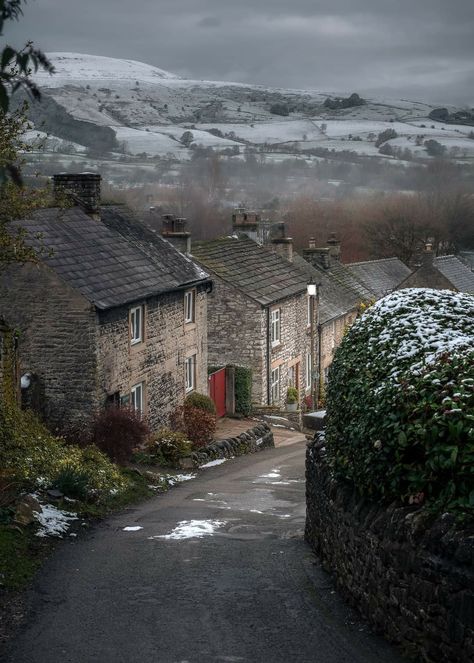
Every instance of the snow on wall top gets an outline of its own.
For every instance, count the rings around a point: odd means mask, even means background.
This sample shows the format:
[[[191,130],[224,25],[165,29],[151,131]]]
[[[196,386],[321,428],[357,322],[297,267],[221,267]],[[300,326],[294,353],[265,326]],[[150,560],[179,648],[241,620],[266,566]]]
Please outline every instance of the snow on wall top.
[[[120,81],[129,80],[135,83],[135,81],[153,83],[163,80],[175,80],[180,78],[169,72],[147,64],[136,61],[84,54],[56,52],[46,54],[55,68],[55,74],[52,76],[45,72],[38,71],[34,77],[38,84],[45,87],[60,87],[69,82],[78,81]]]

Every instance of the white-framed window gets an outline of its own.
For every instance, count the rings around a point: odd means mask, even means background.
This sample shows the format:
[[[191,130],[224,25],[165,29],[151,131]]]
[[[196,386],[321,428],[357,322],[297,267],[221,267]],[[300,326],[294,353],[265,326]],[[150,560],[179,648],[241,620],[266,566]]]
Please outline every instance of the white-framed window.
[[[311,324],[312,318],[312,311],[313,307],[312,302],[313,299],[312,296],[307,296],[307,324],[308,328]]]
[[[195,290],[185,291],[184,298],[184,309],[185,323],[191,323],[195,321]]]
[[[312,385],[312,377],[311,379],[312,371],[312,363],[311,354],[309,353],[307,354],[306,355],[306,381],[305,383],[306,389],[310,389]]]
[[[190,392],[195,389],[196,375],[196,355],[192,355],[192,356],[185,359],[185,391]]]
[[[281,341],[281,309],[275,309],[271,311],[271,340],[272,346],[278,345]]]
[[[279,403],[280,399],[280,367],[277,367],[271,371],[271,400],[272,404]]]
[[[144,317],[143,313],[145,307],[141,306],[130,308],[130,343],[133,345],[139,343],[143,341],[143,321]]]
[[[333,321],[332,326],[331,345],[331,350],[334,351],[336,346],[336,325],[335,321]]]
[[[144,383],[142,382],[135,385],[131,388],[130,397],[130,405],[133,410],[143,415],[144,409]]]

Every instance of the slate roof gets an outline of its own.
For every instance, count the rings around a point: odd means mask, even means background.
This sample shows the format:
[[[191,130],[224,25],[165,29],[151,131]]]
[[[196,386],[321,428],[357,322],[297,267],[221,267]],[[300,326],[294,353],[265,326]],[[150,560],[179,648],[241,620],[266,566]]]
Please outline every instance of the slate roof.
[[[447,256],[439,256],[434,258],[433,264],[452,284],[458,292],[470,293],[474,293],[474,273],[458,258],[452,254]]]
[[[341,281],[340,275],[343,270],[339,270],[336,265],[335,271],[339,274],[336,278],[332,269],[326,270],[317,268],[300,256],[294,253],[293,262],[296,266],[307,274],[308,280],[311,279],[320,284],[320,310],[319,315],[320,323],[323,324],[347,314],[355,309],[363,299],[358,292],[345,283]],[[351,282],[351,277],[346,281]]]
[[[259,245],[246,237],[226,237],[220,239],[193,243],[192,254],[203,266],[263,306],[269,305],[285,298],[302,292],[306,292],[308,279],[306,274],[284,258]]]
[[[374,293],[376,299],[380,298],[397,288],[412,272],[400,259],[394,257],[385,259],[367,261],[349,264],[344,266],[352,275],[356,279],[364,286]]]
[[[78,207],[63,210],[56,208],[38,210],[28,219],[19,221],[16,225],[28,231],[27,241],[38,249],[42,249],[41,260],[54,270],[60,277],[84,296],[99,309],[105,309],[121,305],[180,288],[207,279],[207,275],[197,265],[181,254],[168,242],[156,235],[149,236],[140,230],[142,224],[127,210],[119,206],[101,208],[102,220],[93,219]],[[132,225],[136,225],[137,238],[133,238]]]

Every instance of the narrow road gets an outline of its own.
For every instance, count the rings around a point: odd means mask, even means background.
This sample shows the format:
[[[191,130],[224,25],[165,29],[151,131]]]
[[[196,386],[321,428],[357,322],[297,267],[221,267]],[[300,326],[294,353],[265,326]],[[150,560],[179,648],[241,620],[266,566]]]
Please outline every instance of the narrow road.
[[[27,625],[12,644],[5,660],[11,663],[139,663],[199,663],[222,662],[275,663],[401,663],[399,653],[371,632],[341,600],[303,539],[305,511],[304,496],[304,441],[229,461],[221,465],[199,471],[199,476],[144,504],[108,519],[80,538],[67,540],[47,564],[31,594],[31,611]]]

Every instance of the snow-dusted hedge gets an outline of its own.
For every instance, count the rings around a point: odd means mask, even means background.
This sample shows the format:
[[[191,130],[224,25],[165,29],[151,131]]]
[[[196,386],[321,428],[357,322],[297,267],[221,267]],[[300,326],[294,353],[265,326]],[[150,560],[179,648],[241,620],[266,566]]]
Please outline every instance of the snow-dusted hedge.
[[[351,481],[362,494],[417,503],[430,502],[438,508],[474,512],[474,296],[457,293],[424,289],[408,289],[391,294],[373,305],[349,330],[335,356],[330,375],[327,396],[327,454],[336,476]]]

